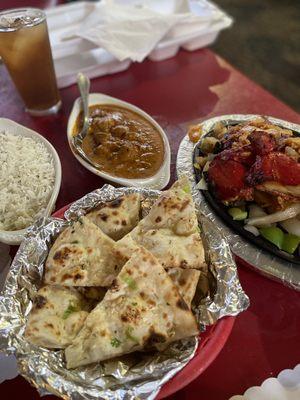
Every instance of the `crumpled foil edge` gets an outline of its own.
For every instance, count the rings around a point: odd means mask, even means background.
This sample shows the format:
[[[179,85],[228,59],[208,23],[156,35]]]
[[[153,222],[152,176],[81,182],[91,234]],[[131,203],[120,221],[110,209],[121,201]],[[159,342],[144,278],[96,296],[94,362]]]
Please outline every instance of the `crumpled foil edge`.
[[[0,348],[6,352],[15,354],[21,374],[36,387],[41,395],[53,393],[66,399],[111,399],[130,400],[135,398],[144,399],[154,399],[161,387],[193,358],[198,345],[198,338],[191,338],[171,344],[164,352],[140,355],[138,361],[132,356],[91,365],[73,370],[66,370],[64,362],[63,351],[52,351],[32,345],[23,338],[27,317],[32,305],[31,299],[41,285],[43,272],[43,265],[46,258],[52,241],[65,226],[100,203],[109,201],[126,193],[139,192],[145,198],[154,200],[160,193],[160,191],[135,188],[115,188],[108,184],[73,203],[65,213],[66,220],[55,218],[41,218],[28,230],[11,266],[0,301]],[[211,261],[211,273],[217,283],[213,299],[208,295],[194,308],[199,324],[203,326],[213,323],[224,315],[236,315],[248,307],[249,301],[239,283],[236,268],[227,243],[221,231],[217,230],[205,216],[199,215]]]

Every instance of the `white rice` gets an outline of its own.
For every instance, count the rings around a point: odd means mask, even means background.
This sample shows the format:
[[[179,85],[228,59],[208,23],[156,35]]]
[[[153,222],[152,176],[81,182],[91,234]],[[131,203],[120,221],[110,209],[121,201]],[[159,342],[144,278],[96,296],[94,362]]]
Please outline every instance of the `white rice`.
[[[32,224],[35,218],[42,215],[47,205],[53,189],[55,177],[55,172],[52,158],[45,146],[41,143],[27,137],[13,135],[6,132],[0,132],[0,230],[12,231],[26,228]]]

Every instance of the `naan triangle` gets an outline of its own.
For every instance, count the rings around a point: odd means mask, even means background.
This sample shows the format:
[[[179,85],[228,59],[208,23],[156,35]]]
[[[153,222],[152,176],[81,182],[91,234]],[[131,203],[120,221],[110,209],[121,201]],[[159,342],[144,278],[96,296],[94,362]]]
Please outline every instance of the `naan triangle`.
[[[191,308],[191,304],[196,292],[196,290],[200,275],[201,271],[193,269],[172,268],[167,270],[168,274],[178,289],[180,294],[188,306]]]
[[[139,350],[158,348],[176,340],[196,335],[199,333],[195,318],[165,270],[153,255],[141,247],[135,252],[124,266],[103,299],[88,316],[81,331],[65,352],[68,369],[92,363],[97,362]]]
[[[133,230],[117,243],[121,248],[134,250],[135,246],[143,246],[155,256],[165,268],[180,268],[203,269],[206,267],[204,250],[199,230],[195,206],[192,197],[189,183],[187,178],[183,177],[174,184],[169,190],[162,193],[150,210],[149,214],[145,216]]]
[[[45,271],[44,282],[51,285],[74,286],[100,286],[104,287],[109,286],[125,262],[115,249],[115,242],[104,233],[94,224],[85,217],[81,218],[63,231],[58,237],[50,250],[45,266]]]
[[[120,197],[114,200],[104,204],[102,204],[92,211],[85,215],[87,219],[88,219],[100,228],[106,235],[115,240],[119,240],[134,228],[139,223],[140,205],[140,194],[136,193],[132,193]]]
[[[28,319],[25,332],[25,338],[30,342],[36,345],[49,348],[64,348],[70,345],[82,327],[85,320],[88,315],[89,305],[82,295],[79,294],[75,289],[53,286],[45,286],[38,291],[33,301],[33,306]]]

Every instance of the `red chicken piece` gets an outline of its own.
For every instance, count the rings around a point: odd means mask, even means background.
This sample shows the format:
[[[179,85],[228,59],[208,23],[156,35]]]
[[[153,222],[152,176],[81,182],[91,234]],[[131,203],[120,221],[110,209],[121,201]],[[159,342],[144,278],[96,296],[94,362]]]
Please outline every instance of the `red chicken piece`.
[[[221,157],[217,156],[210,164],[208,172],[208,182],[212,189],[220,200],[226,202],[232,202],[236,200],[251,200],[253,196],[253,189],[249,187],[245,184],[245,177],[248,169],[240,162],[233,160],[223,160]]]
[[[273,151],[276,147],[276,143],[274,139],[271,135],[264,131],[258,130],[256,130],[249,135],[248,138],[250,140],[254,154],[259,155],[264,155],[269,153]]]
[[[262,155],[257,157],[255,162],[251,168],[246,178],[247,185],[254,186],[260,184],[267,181],[273,181],[281,183],[283,185],[289,185],[293,186],[300,185],[300,164],[296,161],[286,155],[282,153],[277,152],[273,152],[268,154]]]

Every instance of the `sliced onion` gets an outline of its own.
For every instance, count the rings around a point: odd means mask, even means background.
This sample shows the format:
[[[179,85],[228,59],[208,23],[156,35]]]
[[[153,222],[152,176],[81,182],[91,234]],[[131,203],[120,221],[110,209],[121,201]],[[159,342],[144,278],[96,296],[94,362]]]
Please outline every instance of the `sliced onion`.
[[[300,223],[299,219],[295,218],[292,218],[281,222],[280,224],[288,233],[300,236]]]
[[[211,161],[207,161],[204,166],[203,168],[203,172],[207,172],[209,168],[210,162]]]
[[[202,178],[198,183],[196,186],[197,189],[204,190],[208,190],[207,184],[203,176]]]
[[[259,226],[257,227],[263,226],[274,223],[284,221],[288,219],[296,217],[300,212],[300,203],[297,203],[292,205],[281,211],[275,212],[275,213],[260,217],[254,218],[250,218],[244,222],[250,225]]]
[[[258,229],[254,226],[249,225],[245,225],[244,228],[245,230],[250,232],[251,233],[255,236],[259,236],[259,234],[260,234]]]
[[[249,219],[260,217],[268,215],[261,207],[256,204],[251,204],[249,207]]]
[[[209,153],[207,157],[209,161],[211,161],[215,158],[217,154],[211,153]]]

